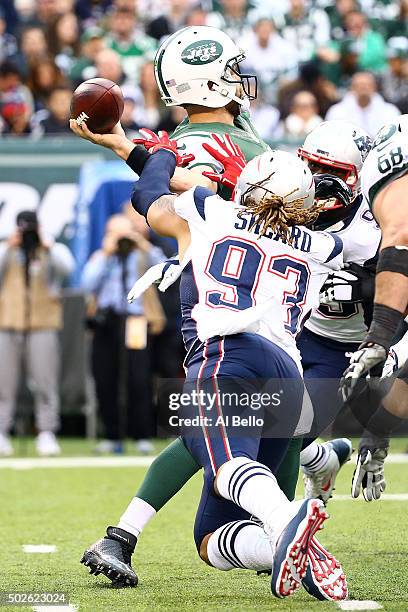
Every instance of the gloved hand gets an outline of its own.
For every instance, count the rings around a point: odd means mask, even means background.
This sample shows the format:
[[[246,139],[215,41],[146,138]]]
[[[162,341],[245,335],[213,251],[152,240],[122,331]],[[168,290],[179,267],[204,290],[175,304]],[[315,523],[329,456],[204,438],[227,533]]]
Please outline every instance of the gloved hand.
[[[223,141],[217,134],[212,133],[211,137],[218,145],[222,151],[216,149],[207,143],[203,143],[203,148],[216,160],[222,164],[224,169],[222,173],[207,171],[201,173],[211,180],[225,186],[233,191],[235,189],[238,178],[247,163],[244,155],[238,145],[234,143],[229,135],[225,133]]]
[[[175,140],[171,140],[167,132],[163,130],[158,132],[158,135],[146,127],[139,130],[142,135],[142,138],[137,138],[133,139],[133,143],[143,145],[149,152],[154,153],[162,148],[170,151],[176,155],[176,165],[183,168],[196,158],[193,154],[181,154],[178,152],[177,143]]]
[[[375,284],[375,271],[354,263],[346,264],[343,270],[336,271],[329,274],[320,291],[320,303],[329,303],[334,301],[351,302],[360,302],[372,300],[374,298]]]
[[[339,177],[324,173],[325,174],[317,174],[313,176],[315,187],[315,198],[319,200],[324,200],[332,198],[336,198],[346,207],[351,204],[353,193],[350,187]]]
[[[344,402],[347,402],[352,396],[359,379],[365,378],[369,375],[380,376],[384,364],[387,358],[387,350],[382,346],[376,343],[370,342],[363,342],[360,346],[358,350],[351,354],[350,365],[345,371],[340,381],[340,393]]]
[[[386,483],[384,473],[384,461],[387,456],[389,443],[388,439],[376,439],[372,436],[363,436],[360,442],[356,467],[352,478],[351,497],[358,498],[362,489],[364,499],[367,502],[380,499],[382,493],[386,487]]]

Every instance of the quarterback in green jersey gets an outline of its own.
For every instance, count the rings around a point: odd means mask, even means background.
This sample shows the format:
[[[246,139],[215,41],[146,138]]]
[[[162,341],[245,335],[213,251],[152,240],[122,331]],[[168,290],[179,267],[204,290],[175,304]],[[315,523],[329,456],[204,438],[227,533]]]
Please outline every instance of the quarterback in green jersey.
[[[188,166],[198,183],[203,179],[201,171],[210,170],[220,173],[222,166],[201,146],[206,142],[217,148],[211,134],[228,135],[235,144],[239,146],[247,161],[267,150],[267,146],[260,138],[250,120],[248,109],[252,91],[256,93],[256,77],[239,73],[239,64],[244,58],[244,53],[228,36],[218,29],[204,26],[185,28],[170,36],[158,50],[155,61],[155,77],[165,106],[183,106],[187,112],[187,118],[178,125],[171,137],[176,140],[180,153],[193,153],[194,159]],[[139,534],[153,517],[184,485],[200,468],[185,447],[181,439],[175,439],[152,463],[139,489],[122,516],[117,527],[109,527],[106,537],[91,546],[85,551],[82,562],[91,568],[92,573],[103,573],[117,586],[136,586],[137,579],[130,562]],[[298,474],[300,443],[293,440],[277,477],[281,488],[289,498],[293,498]],[[230,199],[231,191],[221,184],[213,183],[213,189],[226,199]],[[126,160],[134,145],[130,143],[119,149],[112,147],[119,156]],[[107,146],[105,137],[96,136],[93,142]]]

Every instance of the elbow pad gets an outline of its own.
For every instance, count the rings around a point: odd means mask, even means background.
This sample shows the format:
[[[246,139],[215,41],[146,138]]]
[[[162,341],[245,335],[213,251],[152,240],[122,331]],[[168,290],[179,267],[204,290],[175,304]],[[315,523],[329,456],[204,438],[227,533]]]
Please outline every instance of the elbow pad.
[[[170,181],[176,167],[176,156],[171,152],[165,149],[161,149],[150,156],[145,165],[139,179],[135,185],[131,200],[133,208],[140,214],[146,218],[150,206],[163,195],[171,194],[170,185]]]

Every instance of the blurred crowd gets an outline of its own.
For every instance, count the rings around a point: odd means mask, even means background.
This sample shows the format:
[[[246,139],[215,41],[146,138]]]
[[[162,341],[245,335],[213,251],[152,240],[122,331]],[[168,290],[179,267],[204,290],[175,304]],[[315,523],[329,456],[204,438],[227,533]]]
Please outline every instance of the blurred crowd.
[[[246,51],[245,70],[256,73],[259,80],[259,96],[252,108],[253,121],[264,139],[300,140],[323,118],[351,117],[371,134],[395,115],[408,112],[408,0],[303,0],[132,0],[3,0],[0,4],[0,135],[28,135],[37,139],[46,134],[69,135],[68,121],[71,93],[80,82],[93,77],[105,77],[121,85],[125,98],[124,127],[130,134],[140,127],[172,130],[184,116],[183,108],[166,109],[162,103],[154,80],[153,61],[157,47],[168,35],[186,25],[212,25],[223,29]]]

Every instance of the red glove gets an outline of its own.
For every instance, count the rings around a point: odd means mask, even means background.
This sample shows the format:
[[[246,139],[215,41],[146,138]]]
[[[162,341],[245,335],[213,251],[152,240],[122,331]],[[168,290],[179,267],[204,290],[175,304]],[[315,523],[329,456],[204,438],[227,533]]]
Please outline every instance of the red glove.
[[[184,167],[190,163],[196,157],[192,154],[179,155],[177,147],[177,142],[174,140],[170,140],[168,133],[165,131],[159,131],[157,134],[147,128],[143,128],[139,130],[143,137],[141,138],[135,138],[132,142],[143,145],[147,150],[153,153],[161,149],[165,149],[170,151],[175,154],[177,166]]]
[[[222,164],[224,169],[221,174],[208,171],[203,172],[202,174],[213,181],[224,185],[234,191],[238,179],[247,162],[244,155],[238,145],[234,143],[228,134],[224,134],[224,141],[216,134],[212,132],[211,136],[223,152],[221,152],[205,142],[202,146],[211,156]]]

